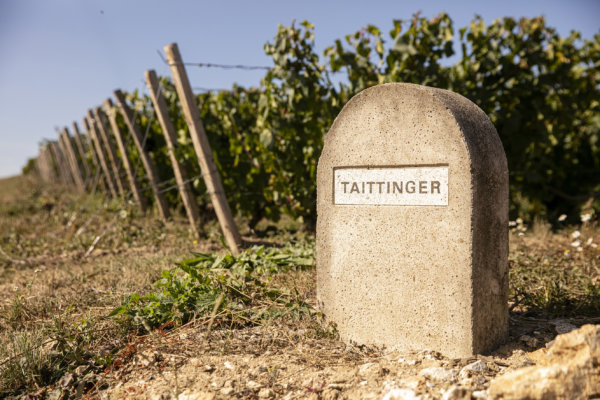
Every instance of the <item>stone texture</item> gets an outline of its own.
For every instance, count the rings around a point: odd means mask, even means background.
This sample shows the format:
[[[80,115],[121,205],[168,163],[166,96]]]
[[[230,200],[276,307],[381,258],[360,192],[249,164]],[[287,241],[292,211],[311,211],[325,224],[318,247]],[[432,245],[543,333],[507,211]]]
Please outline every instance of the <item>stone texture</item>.
[[[541,349],[542,356],[536,357],[537,365],[525,367],[508,373],[495,379],[491,382],[489,392],[492,399],[583,399],[600,398],[600,325],[585,325],[580,329],[558,336],[550,349]]]
[[[328,320],[335,323],[342,338],[348,342],[381,346],[404,351],[431,349],[452,357],[464,357],[489,350],[505,339],[508,323],[507,299],[508,211],[508,175],[505,155],[497,133],[486,115],[466,98],[448,91],[409,84],[394,83],[374,87],[361,92],[348,102],[328,132],[318,166],[317,223],[317,296],[319,306]],[[387,167],[448,166],[448,205],[353,205],[333,204],[334,167]]]

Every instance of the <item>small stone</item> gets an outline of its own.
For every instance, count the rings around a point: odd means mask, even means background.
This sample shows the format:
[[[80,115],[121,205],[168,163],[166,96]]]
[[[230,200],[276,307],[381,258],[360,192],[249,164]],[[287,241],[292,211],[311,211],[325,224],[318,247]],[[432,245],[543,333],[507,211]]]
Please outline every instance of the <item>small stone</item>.
[[[465,370],[477,373],[482,373],[488,370],[488,366],[485,362],[481,360],[478,360],[464,367]]]
[[[251,390],[257,390],[261,388],[262,388],[263,385],[255,381],[254,381],[251,380],[246,383],[246,387]]]
[[[263,399],[269,399],[273,397],[274,397],[274,393],[272,389],[268,388],[261,388],[258,394],[258,398]]]
[[[393,388],[385,394],[382,398],[382,400],[421,400],[423,397],[418,396],[415,392],[409,389],[399,388]]]
[[[431,368],[426,368],[420,371],[419,375],[432,380],[442,382],[455,382],[457,378],[457,373],[453,370],[441,367],[433,367]]]
[[[185,391],[179,395],[178,400],[213,400],[215,396],[215,394],[210,392],[189,392]],[[163,397],[162,395],[161,398]]]
[[[553,320],[555,321],[550,321],[550,324],[554,325],[555,329],[555,331],[559,334],[565,334],[577,329],[577,326],[574,325],[565,321],[559,320]]]
[[[220,394],[224,395],[222,396],[227,396],[231,395],[234,391],[235,390],[231,387],[225,387],[220,390]]]
[[[72,373],[65,373],[60,379],[58,383],[58,385],[64,389],[68,389],[73,383],[75,379]]]
[[[211,365],[207,365],[209,364],[202,366],[202,371],[205,372],[210,372],[214,371],[215,367]]]
[[[64,392],[63,391],[61,388],[56,388],[48,395],[47,399],[50,400],[59,400],[62,396]]]
[[[460,386],[454,385],[444,392],[442,399],[445,400],[471,400],[471,391],[466,388]]]
[[[226,369],[233,370],[235,369],[234,365],[230,362],[229,361],[225,361],[224,364],[224,366]]]
[[[521,335],[523,336],[519,337],[519,341],[523,342],[528,345],[526,346],[533,347],[537,347],[539,343],[538,339],[530,336],[528,335]]]
[[[379,365],[375,363],[372,362],[361,365],[359,368],[359,374],[363,376],[366,375],[378,375],[381,371],[381,369]]]
[[[81,365],[76,368],[75,367],[74,374],[77,376],[83,376],[88,371],[89,367],[88,365]]]

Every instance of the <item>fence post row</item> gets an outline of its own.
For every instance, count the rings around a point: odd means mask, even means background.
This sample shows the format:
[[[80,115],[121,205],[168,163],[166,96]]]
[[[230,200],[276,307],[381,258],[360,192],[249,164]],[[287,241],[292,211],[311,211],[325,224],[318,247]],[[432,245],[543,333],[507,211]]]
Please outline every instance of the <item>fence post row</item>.
[[[96,122],[96,127],[98,128],[99,138],[102,143],[111,168],[116,186],[120,197],[124,198],[126,193],[121,176],[120,167],[119,169],[120,163],[116,153],[115,149],[105,122],[104,114],[100,107],[97,107],[93,109],[94,118]]]
[[[166,221],[170,217],[170,213],[165,196],[158,188],[159,178],[157,171],[151,159],[145,150],[143,144],[143,139],[140,131],[135,122],[133,113],[126,103],[125,98],[120,90],[115,90],[114,93],[118,105],[121,111],[129,130],[132,135],[148,177],[157,205],[158,210],[161,218]]]
[[[59,152],[58,145],[56,141],[50,141],[49,144],[50,151],[53,161],[54,168],[59,181],[64,184],[67,184],[67,177],[66,179],[64,168],[62,167]]]
[[[39,157],[42,170],[42,179],[46,182],[50,182],[56,179],[54,177],[54,172],[52,168],[51,160],[49,158],[49,151],[47,143],[40,149],[40,153]]]
[[[201,119],[199,110],[195,101],[183,62],[176,43],[172,43],[164,47],[175,85],[190,133],[207,189],[220,224],[227,244],[234,255],[239,254],[242,242],[241,237],[234,222],[232,214],[224,192],[219,173],[215,164],[210,146]]]
[[[86,190],[83,180],[81,171],[79,166],[77,160],[69,132],[65,126],[61,133],[66,153],[67,158],[71,167],[72,175],[77,188],[82,191]]]
[[[92,177],[91,169],[86,156],[86,152],[81,135],[79,128],[76,122],[73,122],[72,125],[74,133],[74,137],[76,146],[83,170],[84,176],[85,178],[86,188],[89,181]]]
[[[108,186],[106,182],[107,178],[102,172],[102,170],[99,159],[97,155],[93,141],[90,134],[91,128],[85,116],[82,120],[87,136],[85,137],[82,136],[82,140],[87,138],[87,148],[91,156],[92,160],[91,166],[94,174],[94,178],[90,182],[90,188],[95,190],[96,186],[96,180],[99,182],[102,192],[109,196],[110,196]]]
[[[67,158],[66,153],[64,142],[61,135],[57,139],[57,151],[60,164],[63,170],[64,175],[65,179],[65,183],[70,186],[74,186],[74,181],[73,174],[71,170],[70,165]]]
[[[159,83],[156,74],[154,70],[149,70],[145,72],[146,83],[149,89],[154,108],[163,132],[167,146],[167,150],[172,164],[176,181],[186,212],[192,230],[195,236],[199,235],[198,227],[200,223],[200,215],[197,202],[192,193],[191,186],[186,173],[179,162],[176,152],[177,140],[175,129],[168,115],[168,108],[163,96],[161,94]]]
[[[109,188],[110,193],[113,198],[117,198],[118,197],[114,182],[109,169],[107,163],[104,152],[98,137],[96,129],[96,124],[93,117],[91,110],[88,110],[87,113],[88,117],[84,121],[85,128],[88,129],[88,135],[93,143],[96,150],[96,154],[100,163],[101,168],[104,175]]]
[[[143,195],[136,179],[135,171],[130,161],[128,152],[123,137],[123,135],[116,119],[116,111],[111,100],[107,99],[104,104],[108,118],[118,146],[126,173],[130,184],[130,188],[133,195],[134,199],[140,208],[142,212],[146,212],[147,206],[147,202]]]

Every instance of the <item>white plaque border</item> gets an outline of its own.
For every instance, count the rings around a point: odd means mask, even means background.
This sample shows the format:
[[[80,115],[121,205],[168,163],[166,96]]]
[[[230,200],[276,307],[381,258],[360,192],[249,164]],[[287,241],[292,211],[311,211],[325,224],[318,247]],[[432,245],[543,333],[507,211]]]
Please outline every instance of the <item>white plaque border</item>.
[[[346,166],[337,166],[332,168],[332,204],[335,206],[363,206],[386,207],[447,207],[449,204],[449,192],[451,176],[451,172],[448,163],[439,163],[437,164],[415,164],[393,165],[370,165],[362,166],[358,165]],[[344,169],[398,169],[421,168],[434,168],[436,167],[444,167],[448,168],[448,195],[447,204],[443,205],[408,205],[386,204],[335,204],[335,174],[337,170]]]

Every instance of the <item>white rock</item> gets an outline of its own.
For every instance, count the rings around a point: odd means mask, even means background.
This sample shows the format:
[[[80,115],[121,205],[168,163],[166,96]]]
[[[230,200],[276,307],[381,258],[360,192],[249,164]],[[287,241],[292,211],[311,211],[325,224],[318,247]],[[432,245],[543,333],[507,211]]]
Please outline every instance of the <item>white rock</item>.
[[[362,375],[376,374],[378,373],[380,369],[378,364],[372,362],[361,365],[359,369],[359,374]]]
[[[423,398],[415,394],[415,392],[409,389],[393,388],[383,396],[382,400],[420,400]]]
[[[260,383],[251,380],[246,383],[246,387],[251,390],[257,390],[263,387],[262,386]]]
[[[433,367],[429,368],[426,368],[420,371],[419,375],[436,381],[445,382],[453,382],[457,380],[457,375],[456,371],[449,369],[441,367]]]
[[[481,360],[477,360],[477,361],[467,365],[460,370],[459,376],[461,379],[469,377],[472,374],[480,374],[488,370],[488,366],[485,362]]]
[[[274,397],[274,391],[269,388],[261,388],[258,394],[258,398],[263,399],[269,399],[273,397]]]
[[[226,361],[224,363],[224,367],[227,369],[232,370],[236,369],[235,368],[232,363],[228,362],[230,361]]]

